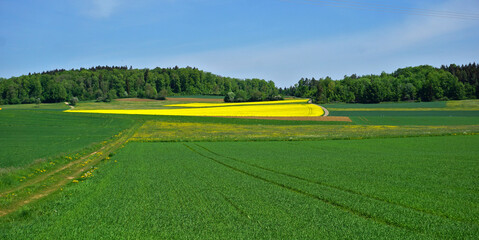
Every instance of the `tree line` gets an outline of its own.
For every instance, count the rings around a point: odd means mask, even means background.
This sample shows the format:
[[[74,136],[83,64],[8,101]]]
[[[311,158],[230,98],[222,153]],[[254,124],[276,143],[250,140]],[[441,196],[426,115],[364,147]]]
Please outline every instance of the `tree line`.
[[[38,103],[43,102],[49,103],[67,101],[83,101],[87,100],[108,101],[117,98],[136,97],[140,98],[163,99],[172,95],[211,95],[224,96],[225,102],[259,101],[266,100],[278,100],[285,96],[292,96],[310,98],[319,103],[337,102],[358,103],[370,103],[404,101],[423,101],[469,99],[479,98],[479,65],[472,63],[467,65],[458,66],[454,64],[437,68],[428,65],[413,67],[401,68],[390,74],[384,72],[379,75],[367,75],[359,76],[355,74],[347,76],[340,80],[334,80],[329,77],[317,79],[302,78],[297,83],[290,87],[278,89],[273,82],[259,79],[240,79],[220,76],[191,67],[181,68],[176,67],[172,68],[139,69],[123,66],[117,67],[101,66],[68,70],[60,69],[39,73],[35,73],[7,79],[0,78],[0,104]]]
[[[295,85],[288,88],[280,89],[280,94],[302,97],[312,98],[315,102],[324,103],[332,102],[365,103],[393,102],[398,101],[424,101],[447,100],[472,99],[479,98],[479,66],[474,63],[468,65],[458,66],[454,65],[444,66],[440,68],[435,68],[427,65],[414,67],[410,67],[399,69],[390,74],[384,72],[379,75],[370,75],[358,76],[354,74],[335,81],[329,77],[317,79],[302,78]]]
[[[0,104],[36,103],[41,102],[50,103],[68,101],[72,99],[84,100],[110,101],[116,98],[136,97],[140,98],[163,99],[171,95],[209,95],[228,96],[228,93],[235,95],[234,101],[260,100],[271,99],[278,95],[279,90],[272,81],[267,81],[259,79],[240,79],[220,76],[191,67],[181,68],[176,67],[172,68],[138,69],[129,68],[125,66],[118,67],[98,66],[87,69],[83,68],[68,70],[60,69],[39,73],[35,73],[7,79],[0,78]]]

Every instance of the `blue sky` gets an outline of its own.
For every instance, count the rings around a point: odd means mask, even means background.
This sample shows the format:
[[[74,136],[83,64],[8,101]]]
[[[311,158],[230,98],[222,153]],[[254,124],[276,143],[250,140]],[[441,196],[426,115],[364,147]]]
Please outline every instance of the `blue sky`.
[[[351,74],[378,74],[383,71],[390,72],[402,67],[426,64],[437,66],[441,64],[479,62],[479,16],[472,19],[427,16],[412,14],[419,9],[427,9],[426,13],[439,13],[444,16],[444,11],[475,14],[479,11],[479,0],[456,0],[390,1],[368,0],[335,1],[325,0],[152,0],[36,0],[0,0],[0,77],[9,77],[59,68],[67,69],[103,65],[124,65],[142,68],[190,66],[225,76],[272,80],[279,86],[289,86],[295,83],[302,77],[320,77],[331,76],[335,80]],[[381,10],[375,12],[370,9],[379,6]],[[339,4],[347,1],[349,5]]]

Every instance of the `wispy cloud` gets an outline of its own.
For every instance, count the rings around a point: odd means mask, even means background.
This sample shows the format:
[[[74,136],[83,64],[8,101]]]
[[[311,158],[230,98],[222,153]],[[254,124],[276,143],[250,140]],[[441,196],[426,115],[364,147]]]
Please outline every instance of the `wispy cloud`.
[[[333,36],[327,39],[320,39],[285,45],[264,45],[230,49],[224,49],[170,57],[162,59],[150,59],[151,63],[163,66],[178,65],[183,66],[187,65],[200,67],[213,72],[226,75],[246,78],[253,77],[259,77],[273,80],[282,86],[290,85],[301,77],[322,77],[329,75],[338,78],[345,74],[360,73],[358,74],[377,73],[382,70],[391,71],[398,67],[419,64],[434,64],[439,60],[444,64],[453,63],[455,54],[461,54],[452,47],[448,49],[430,49],[428,45],[445,45],[459,32],[477,28],[479,21],[474,21],[429,17],[409,16],[404,21],[388,27],[349,35]],[[479,3],[473,0],[452,0],[434,9],[436,10],[463,11],[466,6],[468,11],[479,10]],[[479,52],[479,47],[467,50],[475,57]],[[422,49],[427,49],[432,53],[425,54]],[[436,57],[442,55],[442,60]]]
[[[85,4],[85,12],[88,16],[96,18],[105,18],[109,17],[116,12],[123,3],[123,1],[121,0],[86,0],[82,2]]]

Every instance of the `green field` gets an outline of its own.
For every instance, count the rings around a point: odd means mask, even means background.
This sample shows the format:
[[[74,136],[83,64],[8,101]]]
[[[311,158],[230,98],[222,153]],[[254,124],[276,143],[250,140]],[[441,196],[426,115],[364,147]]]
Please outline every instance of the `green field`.
[[[130,143],[108,162],[100,165],[94,177],[73,185],[45,202],[24,210],[12,217],[19,220],[12,222],[7,218],[2,223],[3,239],[18,239],[30,236],[40,239],[56,236],[68,236],[72,238],[169,238],[287,238],[373,238],[472,238],[479,234],[478,207],[478,184],[475,174],[479,169],[477,160],[479,136],[456,136],[406,139],[375,139],[356,141],[336,141],[205,143]]]
[[[463,101],[433,102],[379,103],[381,104],[325,104],[324,106],[330,110],[330,116],[348,116],[352,119],[354,124],[365,125],[384,125],[407,126],[446,126],[469,125],[479,125],[479,101],[475,100],[465,100]]]
[[[386,110],[393,111],[423,111],[427,109],[434,111],[455,111],[459,110],[478,111],[479,109],[479,101],[475,100],[459,100],[455,101],[421,102],[387,102],[376,104],[347,104],[343,103],[333,104],[327,104],[321,105],[329,109],[340,111],[344,111],[346,109],[351,109],[357,111],[374,111],[378,110],[382,111]]]
[[[0,168],[17,167],[22,167],[36,161],[64,154],[69,154],[78,151],[95,143],[98,143],[107,139],[128,127],[132,124],[131,120],[99,115],[68,115],[60,111],[26,110],[7,110],[0,110],[0,145],[2,149],[0,152]]]
[[[330,238],[449,239],[476,239],[479,235],[479,160],[479,120],[478,101],[462,101],[423,103],[346,104],[342,107],[337,104],[330,106],[332,115],[349,116],[353,122],[322,122],[238,119],[204,117],[155,116],[66,113],[60,111],[69,108],[64,104],[39,104],[1,106],[0,119],[0,239],[116,239],[120,238],[203,239],[326,239]],[[127,102],[115,101],[111,103],[84,102],[78,104],[77,108],[155,108],[175,101]]]
[[[183,96],[169,96],[168,99],[181,98],[190,98],[207,99],[224,99],[224,96],[210,95],[185,95]]]
[[[368,104],[347,104],[343,103],[333,104],[327,104],[321,105],[329,109],[330,108],[339,108],[337,109],[344,108],[413,108],[411,109],[418,108],[442,108],[446,107],[446,102],[444,101],[440,101],[436,102],[410,102],[390,103]]]

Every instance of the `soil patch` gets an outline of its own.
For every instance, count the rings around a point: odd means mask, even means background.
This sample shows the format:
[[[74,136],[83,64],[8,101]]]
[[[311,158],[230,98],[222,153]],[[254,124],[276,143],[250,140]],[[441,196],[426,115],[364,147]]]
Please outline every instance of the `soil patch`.
[[[251,119],[255,119],[276,120],[284,120],[305,121],[335,121],[348,122],[352,122],[352,121],[349,117],[333,116],[329,116],[309,117],[266,117],[246,116],[222,116],[220,117],[229,118],[234,118]]]

